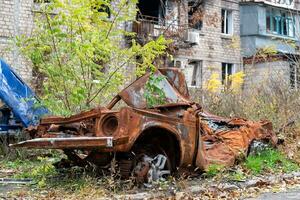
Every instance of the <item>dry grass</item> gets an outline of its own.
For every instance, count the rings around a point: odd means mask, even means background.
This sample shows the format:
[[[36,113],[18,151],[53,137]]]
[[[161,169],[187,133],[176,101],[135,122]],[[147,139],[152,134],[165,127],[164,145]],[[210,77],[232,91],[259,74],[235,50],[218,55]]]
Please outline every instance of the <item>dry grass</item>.
[[[203,90],[193,91],[192,96],[196,102],[198,102],[202,105],[204,109],[209,111],[215,114],[227,117],[240,117],[253,120],[269,119],[273,123],[273,127],[279,138],[284,139],[284,144],[279,148],[288,155],[288,157],[295,160],[300,163],[300,89],[297,90],[290,87],[288,83],[280,79],[273,78],[259,85],[259,87],[248,88],[238,93],[236,93],[229,91],[225,91],[214,93]]]

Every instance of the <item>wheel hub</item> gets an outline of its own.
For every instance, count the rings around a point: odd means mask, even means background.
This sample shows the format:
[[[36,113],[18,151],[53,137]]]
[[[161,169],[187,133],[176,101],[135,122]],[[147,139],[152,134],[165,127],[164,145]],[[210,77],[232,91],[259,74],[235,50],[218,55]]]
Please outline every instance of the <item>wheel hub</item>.
[[[156,157],[152,158],[144,154],[141,160],[136,166],[133,172],[133,174],[136,178],[138,182],[150,184],[159,180],[165,180],[165,177],[171,174],[170,169],[166,169],[167,157],[159,153]]]

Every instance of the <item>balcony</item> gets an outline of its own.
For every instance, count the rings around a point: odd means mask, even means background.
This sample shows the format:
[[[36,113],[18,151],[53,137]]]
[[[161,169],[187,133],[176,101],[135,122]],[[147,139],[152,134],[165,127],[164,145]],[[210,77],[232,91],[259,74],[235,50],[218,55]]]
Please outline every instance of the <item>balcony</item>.
[[[199,41],[199,34],[193,32],[193,31],[189,30],[187,25],[179,25],[177,21],[154,17],[152,16],[138,15],[137,21],[133,22],[132,31],[136,33],[136,38],[139,43],[143,44],[160,36],[160,35],[164,35],[168,39],[172,39],[177,46],[182,48],[184,46],[196,45]]]

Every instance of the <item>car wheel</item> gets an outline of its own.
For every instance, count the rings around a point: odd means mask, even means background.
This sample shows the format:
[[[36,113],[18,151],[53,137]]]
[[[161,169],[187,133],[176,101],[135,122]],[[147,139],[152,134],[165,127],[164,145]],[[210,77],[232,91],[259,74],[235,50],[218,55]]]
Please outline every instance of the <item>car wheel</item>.
[[[155,182],[162,180],[164,180],[169,176],[171,175],[172,169],[171,162],[169,157],[167,153],[159,146],[151,145],[146,145],[148,146],[141,147],[136,149],[134,153],[135,153],[135,160],[132,172],[132,176],[136,181],[138,183],[143,183],[146,185],[150,185]]]

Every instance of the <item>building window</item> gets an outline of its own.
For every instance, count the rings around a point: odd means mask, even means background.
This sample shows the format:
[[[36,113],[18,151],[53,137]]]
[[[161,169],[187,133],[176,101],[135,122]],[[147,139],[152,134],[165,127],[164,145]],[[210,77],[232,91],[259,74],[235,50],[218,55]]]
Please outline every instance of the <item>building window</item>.
[[[168,64],[169,68],[170,67],[181,68],[179,69],[183,68],[183,61],[182,60],[174,59],[173,61],[169,61]]]
[[[111,0],[104,0],[100,2],[96,1],[91,4],[92,5],[91,9],[92,7],[92,11],[96,13],[97,12],[101,13],[105,14],[104,13],[108,15],[106,17],[109,19],[111,17],[111,13],[110,6]]]
[[[295,63],[291,63],[290,66],[290,84],[291,88],[294,88],[299,89],[300,87],[300,69],[299,64]]]
[[[181,68],[181,61],[177,61],[179,60],[175,61],[175,67],[180,68]]]
[[[295,30],[294,21],[292,17],[289,13],[283,11],[271,9],[268,9],[267,11],[266,18],[266,22],[267,32],[274,34],[286,36],[290,37],[294,37],[295,33]]]
[[[222,63],[222,84],[225,85],[230,85],[229,78],[229,76],[233,74],[233,64],[229,63]]]
[[[188,65],[186,66],[185,70],[185,74],[187,81],[188,86],[195,87],[201,87],[202,85],[202,61],[190,61]]]
[[[143,20],[151,22],[151,23],[160,25],[164,25],[165,21],[166,11],[167,4],[166,0],[154,0],[148,1],[150,0],[140,0],[137,5],[138,9],[138,14],[137,16],[138,20]]]
[[[233,32],[233,24],[232,15],[232,11],[226,9],[222,9],[222,33],[227,34],[232,34]]]
[[[203,14],[204,16],[202,9],[197,8],[193,7],[191,7],[188,13],[188,20],[189,28],[198,29],[196,30],[201,30],[203,25]]]

